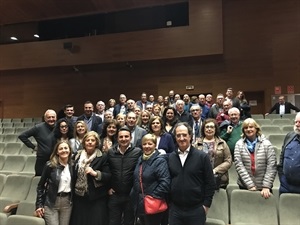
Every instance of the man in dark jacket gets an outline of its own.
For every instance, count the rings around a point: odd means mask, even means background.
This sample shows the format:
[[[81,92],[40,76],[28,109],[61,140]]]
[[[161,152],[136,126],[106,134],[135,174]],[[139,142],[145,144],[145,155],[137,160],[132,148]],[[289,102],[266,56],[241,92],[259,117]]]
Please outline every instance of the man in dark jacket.
[[[118,133],[118,144],[111,148],[108,152],[108,161],[111,173],[111,187],[109,191],[109,199],[108,203],[109,211],[109,225],[120,225],[123,217],[123,225],[134,225],[134,216],[133,207],[130,201],[130,192],[133,185],[133,173],[139,157],[142,152],[140,148],[134,147],[130,144],[131,138],[131,134],[130,130],[126,127],[121,127]]]
[[[287,102],[285,101],[285,97],[283,96],[279,96],[278,101],[278,102],[274,104],[274,106],[270,109],[268,113],[265,114],[266,116],[270,114],[275,110],[276,114],[281,114],[279,115],[286,114],[291,114],[291,110],[294,110],[299,113],[300,109],[292,104],[293,103]]]
[[[44,113],[44,118],[45,122],[40,123],[36,125],[28,130],[20,134],[18,138],[29,148],[36,152],[37,158],[36,156],[35,171],[35,175],[37,176],[41,176],[44,167],[46,163],[49,159],[53,149],[52,149],[54,141],[53,129],[55,125],[57,117],[55,111],[51,109],[49,109]],[[33,144],[31,140],[28,138],[32,137],[36,140],[37,144],[37,145]]]
[[[170,194],[171,198],[171,204],[169,214],[169,224],[183,225],[187,224],[192,225],[204,225],[206,220],[206,215],[208,210],[211,205],[215,188],[215,182],[212,167],[208,155],[202,151],[198,150],[191,145],[192,133],[192,128],[186,123],[179,123],[175,125],[174,132],[177,144],[178,144],[178,150],[169,154],[169,168],[171,176],[171,190]]]
[[[295,119],[294,131],[288,133],[285,138],[283,145],[279,163],[277,167],[278,169],[278,173],[280,180],[280,190],[279,188],[280,193],[300,193],[300,176],[299,178],[300,170],[300,117],[300,113],[297,113]]]

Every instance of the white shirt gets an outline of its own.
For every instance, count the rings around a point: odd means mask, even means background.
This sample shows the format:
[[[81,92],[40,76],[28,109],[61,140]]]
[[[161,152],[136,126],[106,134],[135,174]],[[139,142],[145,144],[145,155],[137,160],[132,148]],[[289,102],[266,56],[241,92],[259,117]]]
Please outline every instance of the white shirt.
[[[282,106],[280,103],[279,112],[280,116],[281,115],[285,114],[285,105],[283,104]]]
[[[188,155],[190,150],[190,146],[183,152],[179,149],[178,148],[178,153],[182,166],[184,166],[184,164]]]
[[[69,165],[66,165],[64,168],[64,169],[61,174],[58,190],[58,193],[63,192],[67,193],[71,192],[71,176],[70,174]]]

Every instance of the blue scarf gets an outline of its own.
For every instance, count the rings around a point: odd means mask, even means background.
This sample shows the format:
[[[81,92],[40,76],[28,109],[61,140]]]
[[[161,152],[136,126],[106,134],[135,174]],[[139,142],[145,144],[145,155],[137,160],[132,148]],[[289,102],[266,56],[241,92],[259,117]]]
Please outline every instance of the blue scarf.
[[[255,146],[258,140],[257,138],[252,142],[248,139],[246,137],[246,140],[247,148],[250,153],[254,153],[255,149]]]

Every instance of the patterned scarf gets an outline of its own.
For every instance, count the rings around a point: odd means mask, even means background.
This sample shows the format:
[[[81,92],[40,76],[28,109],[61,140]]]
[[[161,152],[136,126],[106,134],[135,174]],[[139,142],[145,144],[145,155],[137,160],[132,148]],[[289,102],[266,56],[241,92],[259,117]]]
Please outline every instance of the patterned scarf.
[[[88,158],[86,151],[82,151],[78,162],[78,171],[77,180],[75,186],[75,193],[80,196],[84,196],[84,194],[88,192],[87,173],[86,175],[85,170],[95,158],[96,156],[96,151]]]
[[[250,153],[254,153],[255,149],[255,146],[258,140],[257,138],[252,142],[248,139],[246,139],[246,142],[247,148]]]

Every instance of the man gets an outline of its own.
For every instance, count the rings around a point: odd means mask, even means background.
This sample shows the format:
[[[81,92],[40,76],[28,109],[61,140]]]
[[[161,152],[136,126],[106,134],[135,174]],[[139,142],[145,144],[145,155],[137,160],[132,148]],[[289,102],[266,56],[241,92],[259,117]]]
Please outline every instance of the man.
[[[113,111],[113,115],[115,119],[116,117],[119,113],[120,113],[124,114],[125,116],[127,112],[127,108],[126,101],[127,99],[125,95],[124,94],[120,94],[119,101],[120,102],[116,105],[115,106]]]
[[[77,121],[82,120],[87,124],[88,130],[89,131],[93,131],[97,132],[98,126],[102,123],[102,119],[94,113],[94,107],[92,103],[93,102],[87,101],[84,104],[84,114],[78,117]]]
[[[205,103],[210,109],[213,104],[212,98],[213,98],[211,94],[207,94],[206,97],[206,103]]]
[[[192,137],[193,142],[191,143],[194,143],[201,135],[201,131],[202,121],[201,116],[202,110],[200,106],[198,105],[192,105],[190,109],[190,112],[193,118],[193,126],[192,124],[193,132],[193,139]]]
[[[209,114],[209,118],[211,118],[215,119],[219,112],[222,112],[223,110],[224,95],[220,93],[219,93],[216,98],[216,103],[212,105],[212,107],[210,109]]]
[[[100,124],[98,125],[97,132],[99,134],[99,138],[101,136],[103,129],[103,125],[104,127],[105,123],[113,119],[113,112],[108,109],[108,111],[107,109],[104,113],[104,121]]]
[[[64,106],[64,110],[65,118],[69,120],[72,125],[74,125],[77,120],[78,117],[76,116],[74,116],[75,111],[74,110],[74,106],[70,104],[68,104]]]
[[[133,147],[130,142],[132,138],[130,130],[126,127],[122,127],[118,132],[118,144],[111,148],[108,152],[108,163],[110,168],[111,174],[111,187],[109,190],[109,199],[108,203],[109,211],[109,225],[134,225],[134,214],[133,207],[131,203],[129,195],[133,184],[133,173],[139,157],[141,154],[141,148]],[[123,217],[123,223],[121,222]]]
[[[192,133],[192,128],[186,123],[179,123],[175,125],[174,133],[178,147],[178,150],[173,152],[169,155],[169,168],[172,181],[171,182],[170,201],[169,220],[169,224],[174,225],[204,225],[206,220],[206,215],[210,206],[211,206],[215,188],[215,182],[211,163],[208,155],[202,151],[198,150],[191,145]]]
[[[193,121],[192,117],[189,112],[184,111],[184,101],[182,100],[177,100],[175,104],[175,108],[177,112],[177,113],[176,117],[180,120],[179,121],[183,122],[187,122],[191,127],[192,125],[192,119]]]
[[[29,148],[36,152],[35,175],[36,176],[41,176],[44,167],[46,163],[50,158],[50,156],[52,153],[54,142],[54,136],[53,132],[52,132],[56,122],[57,118],[56,112],[52,109],[48,109],[45,113],[44,116],[44,120],[45,122],[40,123],[36,125],[32,128],[20,134],[18,138]],[[37,144],[37,146],[32,143],[29,138],[32,137],[36,140]]]
[[[154,104],[156,104],[154,95],[149,95],[149,99],[148,104],[152,104],[150,105],[154,106]]]
[[[96,111],[95,115],[100,117],[102,120],[103,122],[104,120],[105,104],[103,101],[98,101],[96,105]]]
[[[141,147],[142,145],[141,140],[143,136],[147,133],[144,129],[136,125],[137,121],[137,117],[135,113],[134,112],[130,112],[126,115],[126,119],[125,121],[126,125],[129,129],[131,132],[131,142],[132,146],[136,146]]]
[[[134,109],[136,105],[135,101],[133,99],[129,99],[128,101],[127,99],[127,113],[126,114],[129,112],[134,111]]]
[[[199,100],[199,104],[202,109],[201,119],[202,118],[204,120],[208,118],[209,110],[210,110],[208,106],[207,107],[206,102],[205,95],[203,94],[201,94],[198,96]]]
[[[216,117],[216,120],[219,126],[222,125],[220,124],[226,120],[229,120],[230,119],[228,113],[229,109],[232,108],[232,102],[229,100],[225,100],[223,103],[223,111],[218,113]]]
[[[190,98],[188,94],[184,94],[183,96],[184,106],[184,111],[185,111],[189,112],[190,110],[191,105],[192,105],[190,101]]]
[[[288,133],[285,137],[279,162],[278,167],[278,173],[280,181],[280,187],[279,189],[280,193],[300,193],[300,175],[299,177],[300,171],[300,114],[298,111],[295,118],[294,131]]]
[[[160,95],[159,95],[157,99],[157,104],[160,104],[158,105],[163,106],[164,97]]]
[[[300,109],[292,104],[293,103],[287,102],[285,101],[285,97],[283,96],[279,96],[278,101],[270,110],[269,112],[265,114],[266,116],[270,114],[275,110],[276,114],[281,114],[279,115],[287,114],[291,114],[291,110],[294,110],[299,113]]]
[[[228,110],[229,120],[224,121],[220,126],[221,133],[220,137],[224,140],[225,140],[227,144],[230,149],[232,156],[233,159],[234,157],[234,150],[236,142],[241,138],[242,130],[242,123],[240,120],[240,112],[238,108],[234,107]]]
[[[150,103],[147,101],[147,93],[143,92],[141,95],[141,99],[136,102],[136,105],[140,107],[142,110],[146,110],[146,106]]]
[[[175,93],[174,90],[170,90],[169,93],[168,99],[169,103],[169,105],[171,105],[175,103],[174,96]]]
[[[238,98],[234,97],[233,88],[227,88],[226,93],[225,101],[226,100],[231,100],[232,102],[232,106],[237,108],[240,109],[240,102]]]

